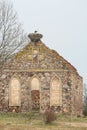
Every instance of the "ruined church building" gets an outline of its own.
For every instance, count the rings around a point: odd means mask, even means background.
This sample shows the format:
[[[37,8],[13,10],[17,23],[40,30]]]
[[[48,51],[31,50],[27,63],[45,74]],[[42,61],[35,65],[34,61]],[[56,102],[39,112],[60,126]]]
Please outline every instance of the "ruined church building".
[[[30,41],[28,45],[27,45],[20,51],[12,57],[10,61],[7,61],[3,67],[3,70],[1,74],[0,81],[0,111],[7,112],[13,112],[11,111],[20,112],[27,112],[32,110],[37,111],[37,110],[41,112],[42,111],[47,107],[45,106],[52,106],[55,111],[55,112],[62,113],[77,115],[81,115],[82,113],[82,98],[83,80],[81,76],[78,73],[74,66],[72,65],[55,51],[50,49],[41,41],[42,36],[43,35],[35,32],[28,35],[30,39]]]

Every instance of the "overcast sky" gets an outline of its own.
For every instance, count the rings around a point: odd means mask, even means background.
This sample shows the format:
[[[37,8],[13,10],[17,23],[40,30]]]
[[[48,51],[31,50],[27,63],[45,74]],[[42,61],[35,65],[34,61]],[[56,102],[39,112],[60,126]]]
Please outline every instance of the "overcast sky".
[[[50,48],[55,50],[67,60],[76,68],[78,72],[84,79],[84,83],[87,83],[87,0],[12,0],[13,2],[14,8],[17,12],[18,16],[20,22],[23,23],[23,27],[25,31],[25,32],[30,33],[34,32],[36,29],[39,33],[43,34],[43,38],[42,41]]]

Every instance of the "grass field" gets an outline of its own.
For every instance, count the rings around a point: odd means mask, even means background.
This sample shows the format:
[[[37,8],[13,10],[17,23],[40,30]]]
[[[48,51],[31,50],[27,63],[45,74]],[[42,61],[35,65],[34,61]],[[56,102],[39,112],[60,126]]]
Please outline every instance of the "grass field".
[[[30,112],[32,113],[0,113],[0,130],[87,130],[87,117],[78,117],[80,118],[64,115],[58,115],[57,113],[57,119],[53,122],[50,124],[44,124],[43,120],[43,116],[41,114],[37,113]]]

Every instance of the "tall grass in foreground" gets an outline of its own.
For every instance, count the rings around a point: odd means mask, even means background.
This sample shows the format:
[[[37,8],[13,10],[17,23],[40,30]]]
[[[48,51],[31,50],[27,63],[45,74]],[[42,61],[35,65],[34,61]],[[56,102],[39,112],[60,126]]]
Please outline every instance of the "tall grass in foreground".
[[[80,117],[78,118],[73,116],[73,117],[69,115],[65,115],[57,114],[56,116],[56,120],[50,123],[46,124],[44,124],[43,118],[42,114],[38,113],[30,112],[28,113],[0,113],[0,130],[4,130],[3,128],[5,128],[5,130],[83,130],[87,130],[87,117]]]

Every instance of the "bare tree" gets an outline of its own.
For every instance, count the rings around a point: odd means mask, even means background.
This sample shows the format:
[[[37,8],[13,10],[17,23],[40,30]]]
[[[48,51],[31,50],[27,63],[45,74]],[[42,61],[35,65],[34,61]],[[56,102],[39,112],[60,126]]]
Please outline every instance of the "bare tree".
[[[28,40],[25,33],[24,32],[23,28],[22,30],[22,25],[18,22],[17,13],[14,11],[12,3],[7,1],[7,2],[4,0],[0,0],[0,65],[4,65],[2,64],[16,52],[26,44],[28,43]]]

